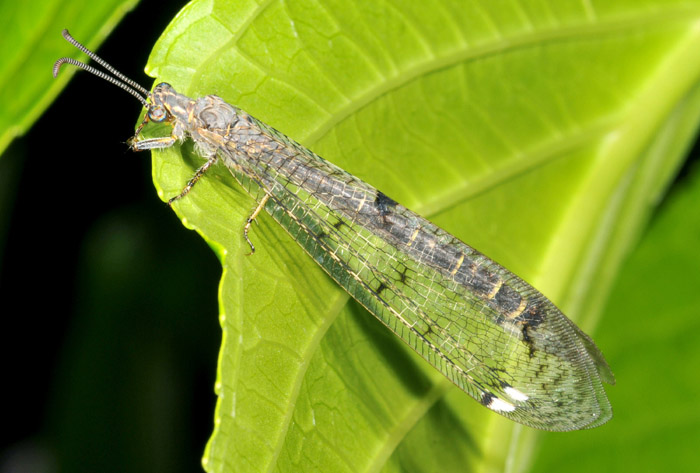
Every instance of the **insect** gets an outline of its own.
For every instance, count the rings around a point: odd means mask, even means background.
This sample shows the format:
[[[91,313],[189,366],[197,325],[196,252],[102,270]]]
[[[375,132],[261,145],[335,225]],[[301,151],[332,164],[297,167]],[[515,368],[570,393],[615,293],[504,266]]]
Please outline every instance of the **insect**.
[[[136,97],[147,110],[129,145],[136,151],[168,148],[188,138],[194,141],[196,151],[206,160],[179,194],[170,199],[169,204],[186,196],[212,165],[221,162],[259,204],[242,229],[252,253],[254,249],[248,235],[250,225],[263,209],[274,218],[294,239],[338,284],[447,378],[486,407],[514,421],[539,429],[562,431],[596,427],[611,419],[612,413],[602,382],[614,384],[613,374],[595,343],[540,292],[500,265],[366,183],[325,160],[288,137],[214,95],[193,99],[176,92],[170,84],[160,82],[151,92],[125,76],[74,39],[65,29],[62,36],[100,65],[110,74],[69,58],[60,58],[53,67],[54,77],[64,63],[72,64],[119,86]],[[170,136],[142,139],[139,132],[150,122],[166,122],[172,127]]]

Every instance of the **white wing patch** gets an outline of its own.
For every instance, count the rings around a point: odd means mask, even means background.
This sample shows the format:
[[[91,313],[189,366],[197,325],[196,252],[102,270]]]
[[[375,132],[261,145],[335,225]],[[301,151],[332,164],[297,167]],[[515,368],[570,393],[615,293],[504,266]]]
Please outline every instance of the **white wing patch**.
[[[516,401],[523,402],[528,400],[530,398],[527,395],[515,388],[510,386],[508,386],[504,388],[505,393],[512,399]]]
[[[516,406],[503,400],[496,397],[492,397],[490,401],[487,405],[487,407],[497,412],[511,412],[515,410]]]

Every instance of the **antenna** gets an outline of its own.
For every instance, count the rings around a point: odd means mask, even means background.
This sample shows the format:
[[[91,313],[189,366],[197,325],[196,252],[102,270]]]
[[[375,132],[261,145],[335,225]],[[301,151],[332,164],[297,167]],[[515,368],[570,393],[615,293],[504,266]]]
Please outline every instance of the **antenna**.
[[[125,90],[137,98],[146,108],[150,107],[147,99],[150,95],[149,91],[134,81],[122,74],[101,58],[72,37],[66,28],[62,33],[63,37],[74,46],[83,52],[113,75],[113,76],[106,73],[72,58],[64,57],[57,60],[53,67],[53,77],[57,77],[59,71],[62,65],[68,63],[93,74]]]

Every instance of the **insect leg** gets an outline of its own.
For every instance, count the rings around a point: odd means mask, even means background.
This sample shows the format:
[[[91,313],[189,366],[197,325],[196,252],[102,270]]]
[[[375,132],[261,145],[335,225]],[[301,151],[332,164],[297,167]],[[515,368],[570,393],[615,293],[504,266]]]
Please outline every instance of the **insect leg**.
[[[269,199],[271,194],[265,194],[256,208],[252,214],[248,218],[244,227],[244,237],[251,249],[251,252],[247,255],[252,255],[255,251],[255,247],[249,238],[248,233],[251,225],[258,215],[262,210]]]
[[[181,193],[169,199],[167,203],[170,207],[174,201],[178,200],[188,194],[193,187],[197,182],[211,166],[217,162],[218,158],[218,154],[213,154],[195,173],[194,175],[188,182],[181,192]],[[143,142],[137,142],[142,144]],[[147,141],[152,141],[150,140],[144,140]]]
[[[146,113],[143,120],[136,130],[134,136],[130,141],[136,141],[136,140],[139,135],[141,131],[150,120],[149,119],[149,115],[150,114]]]

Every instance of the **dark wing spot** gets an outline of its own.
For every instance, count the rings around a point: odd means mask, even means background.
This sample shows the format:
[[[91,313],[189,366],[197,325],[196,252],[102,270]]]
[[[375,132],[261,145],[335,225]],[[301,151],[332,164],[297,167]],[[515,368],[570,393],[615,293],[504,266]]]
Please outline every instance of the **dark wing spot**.
[[[521,297],[516,291],[504,283],[495,295],[494,300],[500,311],[507,317],[514,313],[520,307]]]
[[[407,273],[408,269],[405,265],[402,270],[399,274],[399,282],[403,284],[405,284],[407,280]]]
[[[390,198],[380,191],[377,191],[377,195],[375,199],[374,203],[382,218],[392,212],[394,208],[398,205],[397,202]]]
[[[519,316],[515,318],[515,321],[528,325],[531,329],[535,329],[545,321],[545,310],[543,306],[539,302],[535,301],[529,301],[526,308]]]
[[[534,343],[528,331],[530,327],[527,323],[524,323],[521,330],[523,341],[527,346],[529,351],[529,358],[533,358],[536,350],[534,346]]]
[[[338,220],[338,221],[333,224],[333,226],[336,230],[340,230],[341,227],[347,224],[341,219]]]
[[[491,403],[491,402],[497,397],[492,394],[487,392],[483,392],[481,398],[480,403],[485,406],[488,407]]]

